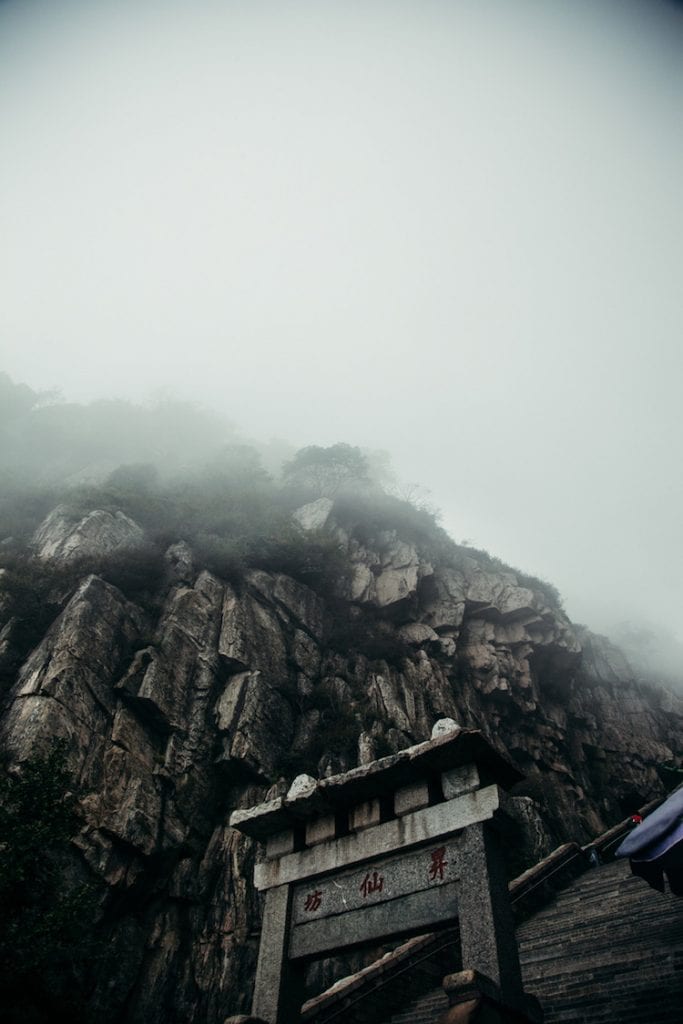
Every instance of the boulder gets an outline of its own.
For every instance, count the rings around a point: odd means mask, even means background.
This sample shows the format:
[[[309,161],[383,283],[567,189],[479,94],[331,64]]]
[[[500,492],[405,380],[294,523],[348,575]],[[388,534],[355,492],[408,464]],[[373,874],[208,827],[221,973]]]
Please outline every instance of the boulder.
[[[458,570],[438,567],[424,588],[421,620],[436,630],[456,630],[460,628],[465,614],[467,585],[464,573]]]
[[[36,555],[43,560],[49,559],[65,564],[85,557],[107,555],[118,550],[139,546],[144,542],[143,530],[129,517],[121,511],[94,510],[75,521],[65,506],[60,505],[51,512],[35,532],[32,542]]]
[[[408,643],[415,646],[419,646],[429,642],[439,640],[439,635],[429,626],[421,622],[411,622],[400,627],[398,631],[399,636]]]
[[[400,540],[393,531],[383,535],[377,550],[371,550],[352,540],[349,546],[352,574],[350,589],[351,600],[374,605],[380,609],[398,604],[415,595],[419,580],[432,574],[433,569],[430,564],[421,560],[414,545]]]
[[[317,500],[300,507],[293,514],[293,518],[298,525],[304,530],[308,532],[322,529],[328,522],[333,506],[333,502],[330,498],[322,497]]]

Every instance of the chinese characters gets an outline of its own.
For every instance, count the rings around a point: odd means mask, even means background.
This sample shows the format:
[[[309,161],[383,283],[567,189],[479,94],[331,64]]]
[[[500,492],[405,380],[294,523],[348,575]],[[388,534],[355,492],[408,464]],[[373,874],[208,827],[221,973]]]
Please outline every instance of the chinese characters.
[[[444,870],[448,863],[445,859],[446,847],[441,847],[431,852],[431,863],[429,867],[429,881],[435,881],[437,880],[442,881],[444,878]]]
[[[375,893],[382,893],[384,882],[384,878],[376,870],[371,873],[368,870],[360,887],[360,891],[364,899]]]
[[[316,890],[307,895],[304,906],[304,910],[308,912],[314,912],[320,908],[322,901],[322,891]]]

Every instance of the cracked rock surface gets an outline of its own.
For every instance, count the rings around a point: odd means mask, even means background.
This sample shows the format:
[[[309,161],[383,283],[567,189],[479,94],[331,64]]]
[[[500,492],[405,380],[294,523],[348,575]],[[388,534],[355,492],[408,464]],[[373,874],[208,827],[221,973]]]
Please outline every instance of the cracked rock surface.
[[[656,767],[679,756],[683,709],[677,696],[637,683],[622,654],[607,641],[577,629],[547,596],[510,572],[495,573],[469,557],[460,569],[425,561],[415,545],[387,531],[373,547],[339,531],[351,569],[335,595],[322,595],[283,573],[252,570],[237,585],[198,567],[188,544],[174,544],[166,554],[168,572],[151,606],[141,607],[99,576],[86,576],[65,595],[54,621],[13,672],[4,695],[0,720],[0,743],[16,763],[60,737],[68,740],[69,767],[78,783],[83,825],[73,844],[73,870],[98,890],[96,923],[110,953],[94,970],[91,1002],[101,1021],[158,1024],[174,1021],[220,1024],[230,1014],[249,1013],[261,909],[251,883],[256,846],[227,825],[230,812],[284,792],[302,771],[322,777],[429,738],[434,723],[444,716],[481,731],[528,774],[509,804],[520,828],[520,849],[531,863],[564,839],[585,840],[622,818],[629,808],[663,791]],[[94,510],[74,524],[57,508],[32,538],[38,557],[60,563],[95,549],[106,552],[142,542],[142,530],[125,515]],[[0,655],[12,662],[13,608],[0,576]],[[302,529],[330,528],[330,504],[324,501],[301,512]]]

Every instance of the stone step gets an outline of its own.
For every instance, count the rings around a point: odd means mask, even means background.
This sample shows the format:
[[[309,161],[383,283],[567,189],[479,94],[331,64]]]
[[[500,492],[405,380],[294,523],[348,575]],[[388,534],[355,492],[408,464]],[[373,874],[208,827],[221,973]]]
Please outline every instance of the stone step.
[[[540,912],[520,926],[517,933],[526,991],[537,996],[543,1006],[546,1024],[680,1024],[683,1020],[683,900],[651,890],[643,881],[632,876],[628,865],[618,861],[585,873]],[[435,1024],[448,1005],[440,986],[404,1007],[390,1019],[391,1024]]]
[[[683,1017],[683,905],[672,896],[658,894],[630,873],[628,865],[618,862],[587,873],[517,931],[526,989],[538,996],[543,1006],[547,1024],[654,1024],[679,1024]]]

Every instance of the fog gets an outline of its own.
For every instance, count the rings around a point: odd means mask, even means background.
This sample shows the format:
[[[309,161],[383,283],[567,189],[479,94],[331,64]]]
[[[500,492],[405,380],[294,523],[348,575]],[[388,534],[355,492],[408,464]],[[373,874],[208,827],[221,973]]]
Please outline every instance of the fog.
[[[118,396],[142,402],[160,394],[196,401],[230,419],[245,436],[300,445],[344,442],[389,452],[399,478],[426,486],[449,532],[557,585],[573,618],[608,633],[624,620],[667,631],[674,653],[683,638],[681,427],[683,212],[683,7],[655,0],[543,0],[280,2],[4,0],[0,5],[0,368],[37,390],[56,388],[71,402]]]

